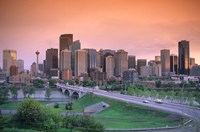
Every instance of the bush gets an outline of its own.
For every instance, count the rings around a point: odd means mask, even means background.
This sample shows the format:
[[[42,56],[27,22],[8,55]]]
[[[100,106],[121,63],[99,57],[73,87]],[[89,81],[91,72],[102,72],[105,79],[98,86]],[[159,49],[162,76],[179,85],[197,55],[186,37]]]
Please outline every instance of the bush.
[[[158,80],[154,83],[156,83],[156,87],[159,88],[161,87],[161,82],[162,81]]]
[[[57,103],[55,103],[54,106],[54,108],[59,108],[59,104]]]
[[[55,113],[49,108],[45,106],[43,106],[38,102],[32,99],[26,99],[26,100],[19,104],[18,108],[17,113],[15,116],[15,122],[17,122],[17,127],[24,128],[33,128],[38,130],[51,131],[49,130],[53,131],[55,130],[59,127],[60,119],[61,119],[59,115],[56,113]]]
[[[82,116],[67,116],[65,117],[65,121],[64,123],[65,127],[72,130],[73,129],[75,129],[86,132],[103,132],[104,130],[104,128],[102,124],[98,122],[92,117],[84,115]]]

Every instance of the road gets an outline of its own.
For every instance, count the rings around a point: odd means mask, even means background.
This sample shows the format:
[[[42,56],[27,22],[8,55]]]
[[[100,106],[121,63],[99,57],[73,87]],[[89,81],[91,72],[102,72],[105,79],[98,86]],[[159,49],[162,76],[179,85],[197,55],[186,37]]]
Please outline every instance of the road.
[[[162,110],[176,113],[189,117],[198,121],[200,121],[200,108],[193,107],[186,105],[172,103],[168,103],[164,102],[161,104],[155,103],[155,101],[151,100],[147,100],[150,102],[148,103],[143,103],[143,101],[147,99],[139,97],[138,97],[126,95],[121,94],[117,93],[109,92],[102,90],[98,90],[86,87],[73,86],[61,84],[57,84],[57,86],[62,87],[78,90],[77,91],[79,90],[83,92],[89,92],[94,94],[103,96],[122,101],[130,103],[133,103],[142,105]]]

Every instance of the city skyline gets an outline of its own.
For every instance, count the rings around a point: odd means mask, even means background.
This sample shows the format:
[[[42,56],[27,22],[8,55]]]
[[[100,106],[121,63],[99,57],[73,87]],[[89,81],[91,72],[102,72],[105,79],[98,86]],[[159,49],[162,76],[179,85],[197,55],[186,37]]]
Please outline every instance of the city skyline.
[[[39,58],[39,63],[42,63],[45,58],[45,51],[50,48],[55,48],[59,49],[59,36],[62,34],[74,34],[74,40],[80,40],[82,48],[108,49],[116,50],[123,49],[129,53],[127,54],[136,56],[136,59],[145,59],[149,60],[154,59],[155,56],[160,55],[160,50],[165,49],[170,49],[170,53],[178,55],[178,42],[181,40],[188,40],[190,43],[190,57],[195,58],[196,62],[200,65],[200,56],[199,52],[200,48],[200,38],[200,18],[198,12],[200,12],[198,5],[200,5],[200,1],[196,0],[171,0],[165,1],[153,0],[150,2],[146,0],[137,1],[135,0],[118,0],[117,2],[113,0],[99,0],[95,1],[89,0],[82,1],[78,0],[73,1],[67,0],[50,1],[44,0],[19,0],[15,2],[12,0],[0,0],[0,16],[1,20],[0,25],[0,65],[2,69],[2,54],[4,49],[17,50],[17,59],[20,59],[24,60],[25,68],[30,70],[30,65],[34,62],[36,62],[36,57],[35,53],[38,49],[40,53]]]

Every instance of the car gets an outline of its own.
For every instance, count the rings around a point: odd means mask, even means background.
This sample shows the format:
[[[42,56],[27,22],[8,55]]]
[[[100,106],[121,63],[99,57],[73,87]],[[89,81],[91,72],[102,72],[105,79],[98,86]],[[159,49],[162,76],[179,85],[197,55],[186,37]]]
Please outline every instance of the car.
[[[149,101],[147,100],[143,100],[143,103],[149,103]]]
[[[163,103],[161,99],[157,99],[156,98],[155,103],[162,104]]]

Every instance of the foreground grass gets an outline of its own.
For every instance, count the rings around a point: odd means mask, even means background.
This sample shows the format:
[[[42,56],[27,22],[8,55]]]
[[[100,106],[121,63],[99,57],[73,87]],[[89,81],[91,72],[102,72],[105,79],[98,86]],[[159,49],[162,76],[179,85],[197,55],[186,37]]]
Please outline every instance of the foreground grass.
[[[16,128],[4,128],[4,129],[0,131],[2,132],[37,132],[39,131],[33,130],[22,129]],[[71,130],[63,128],[61,128],[56,131],[58,132],[71,132]],[[72,130],[72,132],[81,132],[77,130],[76,130]]]
[[[174,126],[179,125],[182,121],[182,117],[176,114],[172,114],[167,112],[162,111],[143,106],[130,103],[127,103],[108,98],[91,94],[88,94],[77,101],[73,103],[73,110],[70,111],[72,112],[83,112],[84,108],[93,104],[103,101],[109,104],[111,106],[110,107],[103,111],[95,115],[95,118],[105,126],[105,128],[117,128],[121,129],[142,128],[163,127],[170,126]],[[69,111],[64,109],[65,105],[59,105],[59,108],[54,108],[54,110],[61,112],[66,111],[64,112],[69,112]]]
[[[176,114],[173,114],[162,111],[157,110],[147,107],[130,103],[127,103],[112,99],[100,96],[97,96],[92,94],[88,94],[73,103],[73,110],[65,110],[65,104],[61,105],[59,105],[59,108],[53,108],[53,106],[51,106],[53,110],[59,113],[62,112],[83,112],[84,108],[93,104],[103,101],[109,104],[111,106],[110,107],[99,113],[94,116],[97,120],[103,124],[105,128],[123,129],[140,128],[164,127],[169,126],[174,126],[178,125],[183,122],[182,121],[182,117]],[[10,109],[16,109],[17,103],[15,102],[10,102],[10,104],[5,104],[1,106],[2,108],[2,106],[7,109],[10,107]],[[44,104],[51,103],[49,102],[41,102]]]

